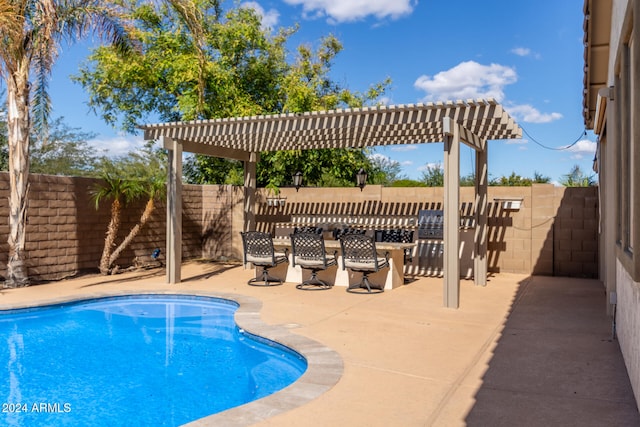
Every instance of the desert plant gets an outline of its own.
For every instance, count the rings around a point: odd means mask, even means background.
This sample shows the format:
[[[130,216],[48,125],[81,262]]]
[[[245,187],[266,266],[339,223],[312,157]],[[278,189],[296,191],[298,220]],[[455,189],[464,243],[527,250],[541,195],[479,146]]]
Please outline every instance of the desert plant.
[[[132,200],[140,196],[142,189],[136,181],[124,179],[109,172],[105,172],[101,175],[102,181],[93,186],[90,191],[92,199],[94,200],[96,209],[99,209],[100,203],[104,200],[111,200],[110,219],[105,236],[105,241],[102,255],[100,260],[99,269],[102,275],[106,275],[110,272],[112,263],[111,259],[117,235],[120,228],[123,207]]]

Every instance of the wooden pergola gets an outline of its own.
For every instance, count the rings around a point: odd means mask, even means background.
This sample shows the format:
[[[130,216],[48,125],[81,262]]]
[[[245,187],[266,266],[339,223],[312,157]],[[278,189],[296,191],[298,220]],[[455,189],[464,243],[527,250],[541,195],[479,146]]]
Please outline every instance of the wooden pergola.
[[[460,264],[458,252],[460,215],[459,209],[460,147],[461,142],[476,150],[476,158],[474,279],[476,285],[485,286],[487,273],[487,187],[488,183],[487,162],[487,140],[520,139],[523,131],[497,101],[491,99],[343,109],[337,110],[151,124],[142,126],[145,140],[159,140],[169,153],[167,219],[167,283],[181,282],[182,208],[181,202],[182,152],[188,152],[239,160],[244,162],[244,230],[255,229],[256,166],[261,151],[267,151],[370,147],[401,144],[444,143],[444,291],[444,306],[455,308],[459,307]]]

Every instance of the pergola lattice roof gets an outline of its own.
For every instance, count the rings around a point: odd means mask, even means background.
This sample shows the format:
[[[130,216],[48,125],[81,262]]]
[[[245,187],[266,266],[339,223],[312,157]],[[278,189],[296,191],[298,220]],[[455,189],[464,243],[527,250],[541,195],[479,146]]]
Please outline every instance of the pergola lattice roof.
[[[190,143],[184,151],[207,153],[206,146],[249,152],[271,151],[296,149],[342,148],[439,142],[443,142],[443,118],[448,117],[481,140],[511,139],[522,138],[521,128],[494,99],[480,100],[370,107],[301,113],[293,113],[142,125],[145,140],[157,139],[161,136]],[[463,138],[469,144],[474,138]]]
[[[474,279],[478,285],[486,285],[487,257],[487,154],[485,142],[489,140],[522,138],[522,130],[497,101],[490,99],[408,105],[384,106],[301,113],[295,113],[142,125],[145,140],[160,139],[169,151],[167,215],[167,282],[179,283],[182,245],[182,214],[181,189],[182,151],[245,160],[244,231],[255,228],[255,205],[256,163],[261,151],[349,148],[359,148],[375,146],[444,142],[444,164],[445,180],[444,209],[446,213],[444,224],[444,297],[446,307],[457,307],[459,298],[459,259],[458,255],[460,218],[459,205],[459,143],[463,142],[476,149],[476,223]]]

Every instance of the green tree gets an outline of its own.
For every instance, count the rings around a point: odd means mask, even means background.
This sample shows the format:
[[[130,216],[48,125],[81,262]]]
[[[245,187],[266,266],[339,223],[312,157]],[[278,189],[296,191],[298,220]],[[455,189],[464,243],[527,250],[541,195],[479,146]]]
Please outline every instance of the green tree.
[[[490,180],[490,185],[495,186],[531,186],[533,181],[529,178],[523,177],[513,172],[507,177],[503,176],[495,179]]]
[[[64,123],[64,119],[60,117],[50,122],[48,140],[45,144],[33,134],[30,139],[30,172],[53,175],[78,176],[95,176],[94,169],[101,156],[97,154],[95,149],[86,142],[95,136],[95,134],[82,131],[78,128],[73,128]],[[8,146],[6,134],[6,115],[0,107],[0,171],[8,171]]]
[[[542,174],[536,171],[534,171],[533,183],[541,184],[550,183],[551,179],[549,176],[542,175]]]
[[[0,74],[6,83],[7,97],[8,151],[10,180],[8,256],[6,287],[26,286],[30,283],[25,264],[25,249],[29,163],[29,142],[32,126],[46,141],[48,116],[50,111],[50,101],[47,89],[49,77],[58,54],[58,48],[64,39],[71,41],[84,37],[90,30],[95,30],[99,36],[105,36],[121,51],[125,51],[130,47],[123,22],[119,18],[118,9],[112,2],[70,0],[62,2],[50,0],[33,1],[21,0],[0,0]]]
[[[184,163],[183,172],[187,182],[194,184],[206,184],[210,183],[223,184],[242,185],[244,180],[242,162],[238,161],[208,156],[198,155],[189,155]]]
[[[530,186],[534,183],[549,183],[551,179],[547,176],[545,176],[540,173],[536,171],[533,178],[523,177],[513,172],[507,177],[503,176],[490,181],[490,185],[497,186]]]
[[[440,187],[444,186],[444,170],[441,164],[437,163],[438,164],[427,164],[426,169],[422,171],[422,175],[421,180],[426,186],[431,187]]]
[[[90,176],[95,175],[95,168],[101,157],[94,148],[89,145],[87,141],[96,136],[94,133],[83,132],[78,128],[72,128],[63,122],[63,118],[58,118],[51,122],[47,144],[33,137],[30,152],[31,171],[35,173],[54,175],[77,176]]]
[[[223,12],[217,0],[173,0],[166,3],[128,2],[130,16],[135,20],[138,38],[142,47],[141,52],[123,60],[106,47],[97,48],[75,78],[90,93],[90,107],[100,111],[106,121],[130,131],[140,122],[152,116],[164,121],[189,120],[277,113],[286,113],[343,107],[358,107],[372,102],[385,92],[389,80],[376,84],[364,93],[353,92],[343,88],[329,78],[332,62],[343,47],[335,37],[328,36],[320,40],[317,50],[304,44],[292,56],[285,46],[296,28],[284,29],[273,35],[262,28],[260,18],[254,10],[242,7]],[[308,185],[329,181],[341,183],[352,182],[352,169],[340,170],[336,165],[358,168],[368,164],[363,150],[332,150],[325,152],[311,153],[288,152],[262,153],[258,169],[258,185],[287,185],[296,171],[301,169]],[[188,182],[207,183],[236,183],[243,173],[241,163],[195,155],[184,167]],[[293,56],[292,64],[286,61]]]
[[[292,150],[262,153],[257,169],[257,180],[259,186],[274,185],[279,186],[292,185],[293,181],[292,176],[299,170],[303,175],[303,186],[353,186],[355,181],[355,174],[361,168],[368,170],[369,164],[364,150],[348,149],[339,150],[321,149],[319,150]]]
[[[476,181],[476,177],[474,172],[470,172],[469,174],[460,177],[460,186],[463,187],[470,187],[475,186]]]
[[[580,166],[576,164],[571,169],[569,173],[564,175],[559,181],[563,186],[568,187],[586,187],[596,185],[595,174],[587,175],[581,170]]]
[[[310,46],[304,45],[298,47],[297,56],[293,64],[287,67],[283,79],[282,95],[284,99],[283,112],[301,113],[306,111],[361,107],[374,102],[383,94],[390,83],[389,79],[371,86],[365,93],[355,92],[342,87],[330,79],[330,72],[333,61],[342,49],[342,45],[335,37],[330,35],[321,40],[318,48],[314,51]],[[369,183],[383,183],[387,178],[382,170],[367,157],[368,151],[360,149],[321,149],[323,150],[283,151],[261,153],[261,161],[258,165],[258,185],[290,185],[293,174],[300,170],[304,175],[305,185],[328,186],[354,186],[356,172],[361,168],[367,170]]]
[[[237,8],[223,14],[218,0],[173,0],[159,3],[140,1],[127,2],[128,14],[135,23],[136,36],[142,48],[139,52],[126,58],[114,54],[113,48],[106,46],[96,48],[74,78],[90,93],[89,105],[100,113],[107,123],[117,125],[127,131],[134,131],[136,124],[153,115],[163,121],[189,120],[272,113],[281,111],[284,100],[279,92],[279,84],[286,69],[285,44],[287,37],[295,30],[284,30],[272,37],[260,28],[260,17],[250,8]]]
[[[393,160],[381,155],[375,155],[371,156],[367,156],[370,164],[369,167],[368,179],[371,183],[386,186],[392,186],[395,181],[407,179],[401,173],[402,169],[400,163],[397,161]]]

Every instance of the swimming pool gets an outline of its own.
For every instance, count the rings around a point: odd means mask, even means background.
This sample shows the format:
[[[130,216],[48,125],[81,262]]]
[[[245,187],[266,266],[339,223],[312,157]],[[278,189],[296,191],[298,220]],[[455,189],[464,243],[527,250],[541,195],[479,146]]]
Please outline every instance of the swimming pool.
[[[297,353],[278,344],[246,333],[237,327],[233,317],[238,305],[229,300],[179,295],[139,295],[96,299],[38,308],[5,311],[0,316],[0,361],[6,361],[0,372],[0,392],[4,424],[19,426],[44,425],[178,425],[267,396],[291,384],[304,373],[307,367],[305,359]]]

